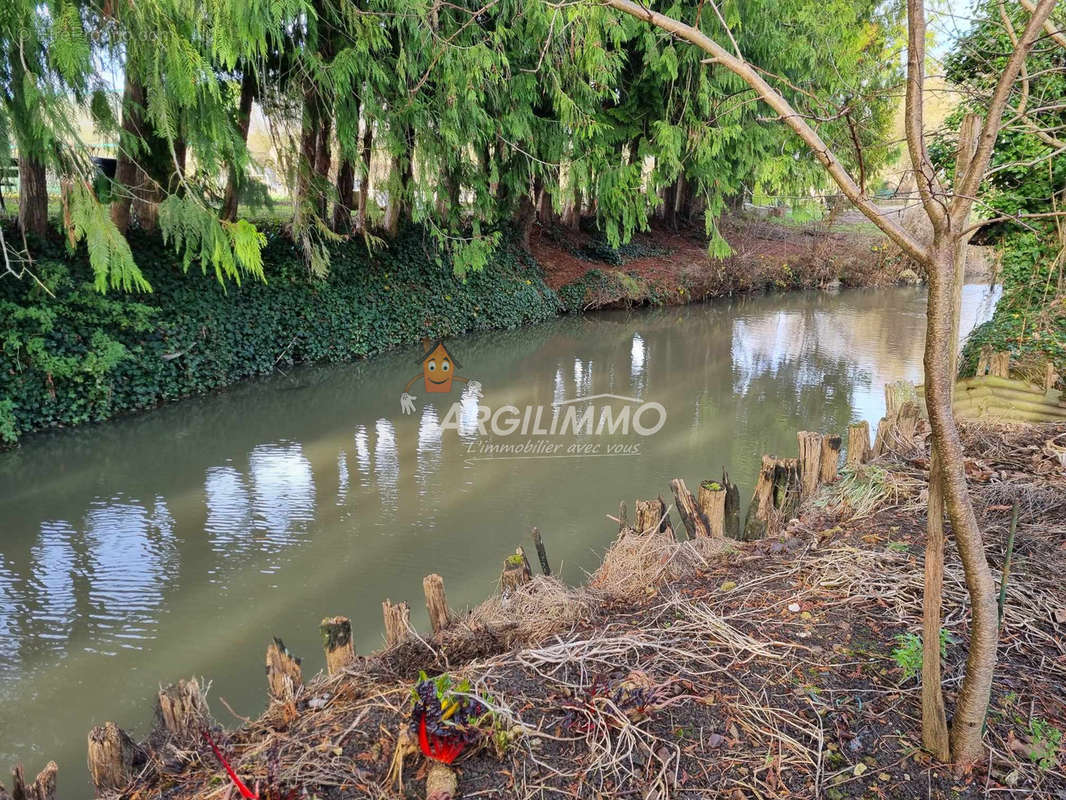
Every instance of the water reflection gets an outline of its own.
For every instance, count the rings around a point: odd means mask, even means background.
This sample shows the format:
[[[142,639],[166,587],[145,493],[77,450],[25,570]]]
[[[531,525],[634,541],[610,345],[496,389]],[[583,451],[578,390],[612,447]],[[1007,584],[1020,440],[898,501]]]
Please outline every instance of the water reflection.
[[[504,558],[535,524],[543,531],[563,579],[579,580],[614,534],[602,513],[666,487],[673,476],[693,482],[718,473],[724,464],[748,496],[762,452],[794,453],[796,429],[841,431],[856,418],[876,421],[883,409],[883,382],[921,377],[924,295],[914,289],[759,297],[699,307],[566,318],[536,328],[463,338],[454,350],[484,387],[484,406],[553,406],[584,395],[610,392],[662,403],[669,414],[661,432],[641,442],[640,458],[487,460],[470,458],[467,447],[478,443],[478,399],[471,390],[426,399],[414,416],[401,415],[395,398],[410,376],[410,353],[399,353],[359,364],[304,370],[115,423],[31,439],[17,452],[0,456],[0,764],[35,755],[61,760],[67,797],[89,797],[83,773],[85,730],[105,718],[140,721],[160,681],[202,673],[240,713],[255,714],[263,702],[260,682],[248,680],[272,634],[281,635],[304,659],[308,675],[321,666],[315,624],[326,613],[351,613],[361,653],[380,645],[379,602],[386,596],[410,601],[418,625],[422,575],[442,573],[455,607],[484,598]],[[982,287],[966,287],[964,329],[991,310]],[[440,427],[454,402],[459,402],[458,431]]]

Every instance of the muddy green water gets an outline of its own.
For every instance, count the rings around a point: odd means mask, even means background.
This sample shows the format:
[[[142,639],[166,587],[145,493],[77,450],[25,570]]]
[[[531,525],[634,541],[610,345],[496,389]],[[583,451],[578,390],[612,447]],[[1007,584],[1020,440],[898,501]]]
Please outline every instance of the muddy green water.
[[[850,421],[880,418],[885,381],[920,378],[925,293],[917,288],[762,296],[685,308],[565,318],[531,329],[461,338],[447,343],[461,364],[456,373],[481,382],[485,408],[542,406],[542,427],[573,398],[609,393],[638,401],[599,399],[614,411],[659,402],[667,417],[656,433],[554,435],[477,433],[477,401],[468,393],[430,394],[416,381],[413,415],[401,414],[399,394],[419,369],[417,348],[353,365],[304,369],[108,424],[29,438],[19,450],[0,454],[0,769],[19,759],[34,773],[51,757],[59,762],[62,797],[88,797],[84,737],[91,726],[110,718],[136,734],[145,734],[157,685],[193,674],[210,679],[213,710],[220,722],[235,724],[219,697],[241,714],[256,716],[264,704],[263,652],[272,635],[280,635],[312,674],[324,664],[316,624],[327,613],[352,617],[358,651],[367,652],[381,644],[381,599],[409,600],[416,625],[426,627],[420,581],[429,571],[442,574],[452,606],[472,605],[490,593],[504,558],[537,525],[563,578],[576,582],[595,565],[616,530],[603,514],[617,512],[618,501],[669,493],[668,480],[682,475],[691,487],[727,466],[747,501],[762,453],[793,454],[797,429],[843,432]],[[969,286],[964,293],[964,331],[990,314],[994,300],[986,287]],[[540,450],[486,453],[486,447],[531,440]],[[462,401],[457,428],[440,429],[456,401]],[[601,448],[580,457],[565,451],[572,444]],[[647,430],[658,420],[651,412],[640,420]]]

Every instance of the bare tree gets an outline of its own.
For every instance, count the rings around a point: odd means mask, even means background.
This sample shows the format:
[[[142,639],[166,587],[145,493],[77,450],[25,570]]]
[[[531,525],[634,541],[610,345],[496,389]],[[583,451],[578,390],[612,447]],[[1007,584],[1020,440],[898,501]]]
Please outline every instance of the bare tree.
[[[708,62],[731,71],[742,79],[808,147],[846,197],[910,257],[927,268],[929,279],[925,356],[925,396],[931,431],[935,468],[931,477],[931,495],[943,500],[961,558],[972,609],[971,639],[964,678],[950,729],[950,758],[962,767],[983,758],[982,728],[990,696],[998,638],[995,584],[985,556],[983,539],[968,492],[963,449],[951,406],[957,338],[957,296],[961,286],[965,248],[974,228],[969,221],[979,188],[986,173],[1014,84],[1023,72],[1027,57],[1047,25],[1049,35],[1058,35],[1048,20],[1057,0],[1022,0],[1030,15],[1025,30],[1014,38],[1013,48],[984,107],[983,119],[971,118],[972,138],[962,137],[953,189],[946,188],[928,154],[923,127],[927,23],[923,0],[907,0],[908,52],[905,111],[906,141],[921,204],[932,230],[931,241],[923,241],[889,217],[882,215],[816,131],[741,53],[730,33],[732,52],[698,29],[629,0],[604,0],[606,5],[655,26],[697,46],[710,55]],[[925,646],[938,657],[943,549],[941,510],[931,503],[930,516],[930,542],[927,561]],[[940,759],[949,757],[939,663],[930,657],[923,672],[923,742]]]

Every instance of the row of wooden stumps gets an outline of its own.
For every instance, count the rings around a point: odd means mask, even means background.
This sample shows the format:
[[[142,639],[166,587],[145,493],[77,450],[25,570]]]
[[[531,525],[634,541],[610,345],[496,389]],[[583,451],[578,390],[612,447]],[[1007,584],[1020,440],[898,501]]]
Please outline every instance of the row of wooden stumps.
[[[198,682],[182,680],[159,691],[155,708],[156,726],[146,743],[138,744],[113,721],[92,728],[88,736],[88,766],[97,797],[123,792],[147,762],[149,750],[171,747],[177,751],[201,749],[203,733],[209,726],[206,702]],[[299,714],[297,703],[304,685],[301,660],[288,650],[280,638],[275,637],[267,647],[265,661],[267,685],[271,708],[288,724]],[[319,627],[328,675],[337,675],[354,666],[359,658],[355,650],[350,619],[344,616],[332,616],[322,620]],[[429,574],[422,580],[426,606],[433,635],[441,634],[456,618],[448,606],[443,578],[437,574]],[[57,765],[52,761],[32,784],[25,784],[20,766],[15,772],[13,798],[0,785],[0,800],[54,800]],[[394,603],[388,598],[382,602],[385,648],[401,645],[415,634],[410,621],[410,608],[407,602]],[[518,547],[515,554],[506,558],[500,579],[501,590],[507,593],[532,580],[532,571],[523,549]],[[447,765],[434,763],[427,778],[428,796],[443,800],[456,794],[456,775]],[[533,528],[532,537],[543,574],[551,574],[544,543],[538,529]],[[415,745],[406,752],[418,752]]]
[[[849,426],[845,450],[842,436],[803,431],[797,433],[798,456],[786,459],[764,454],[750,505],[742,527],[741,522],[739,490],[724,469],[721,480],[701,480],[696,495],[691,492],[683,479],[675,478],[670,484],[680,521],[691,539],[728,537],[743,540],[759,539],[777,530],[780,524],[820,487],[837,479],[843,449],[845,466],[853,470],[889,449],[891,441],[905,436],[908,425],[912,435],[917,418],[917,404],[894,393],[889,403],[889,413],[879,424],[877,438],[871,446],[869,424],[864,421]],[[637,499],[634,508],[634,519],[630,525],[625,504],[621,504],[618,516],[607,515],[619,524],[620,530],[628,529],[636,533],[673,532],[668,506],[661,496],[652,500]]]

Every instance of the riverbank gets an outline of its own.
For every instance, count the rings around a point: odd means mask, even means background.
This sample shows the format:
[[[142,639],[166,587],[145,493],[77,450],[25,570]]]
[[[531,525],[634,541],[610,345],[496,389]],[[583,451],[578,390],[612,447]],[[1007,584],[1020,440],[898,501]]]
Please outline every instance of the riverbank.
[[[451,619],[434,634],[392,628],[399,642],[366,658],[352,656],[335,675],[315,677],[230,734],[211,727],[236,775],[265,798],[312,795],[322,798],[421,797],[428,764],[408,732],[413,687],[421,673],[449,675],[450,685],[492,710],[476,723],[455,766],[462,796],[682,797],[975,798],[996,790],[1057,799],[1066,788],[1059,749],[1066,724],[1066,655],[1060,578],[1066,568],[1066,425],[994,427],[967,424],[963,427],[971,489],[993,570],[1002,568],[1013,507],[1018,517],[988,729],[989,760],[961,779],[921,752],[915,633],[919,631],[928,456],[920,437],[824,486],[773,537],[753,542],[703,538],[678,542],[672,535],[623,527],[599,569],[578,589],[542,575]],[[214,754],[196,735],[184,741],[157,733],[146,742],[129,794],[177,800],[235,795]],[[964,666],[967,622],[965,591],[958,559],[949,549],[945,582],[944,676],[949,714]]]
[[[102,295],[91,289],[89,267],[84,256],[70,256],[54,241],[34,265],[41,287],[29,280],[0,282],[0,447],[12,445],[29,432],[102,421],[219,389],[296,364],[353,361],[430,338],[447,338],[477,331],[510,329],[537,323],[562,313],[618,306],[686,303],[743,292],[895,283],[901,271],[878,238],[865,229],[834,231],[816,226],[796,227],[780,221],[729,219],[722,226],[736,253],[723,261],[709,261],[701,232],[643,234],[627,247],[614,251],[590,234],[535,231],[531,255],[506,242],[483,271],[458,279],[446,264],[439,264],[418,230],[409,229],[387,247],[369,254],[361,241],[336,246],[331,275],[324,281],[311,279],[292,243],[277,231],[264,252],[268,282],[224,286],[193,267],[187,275],[175,254],[158,240],[134,236],[138,258],[155,290],[150,294]]]

